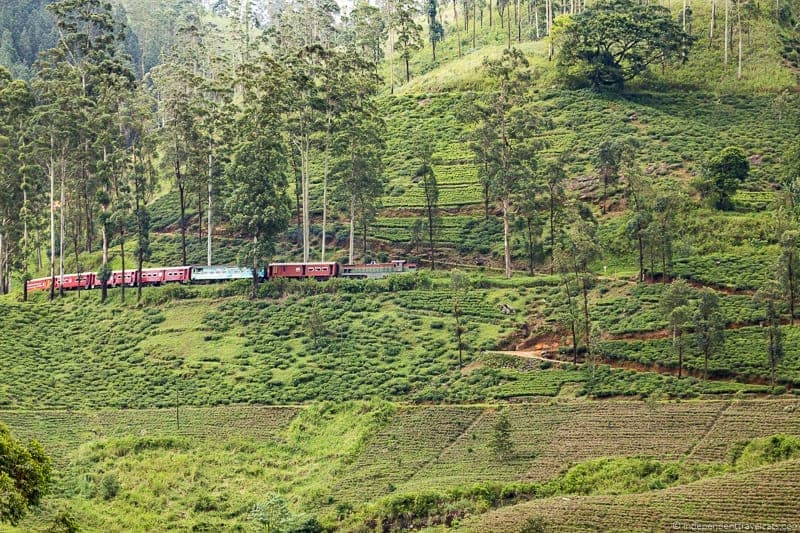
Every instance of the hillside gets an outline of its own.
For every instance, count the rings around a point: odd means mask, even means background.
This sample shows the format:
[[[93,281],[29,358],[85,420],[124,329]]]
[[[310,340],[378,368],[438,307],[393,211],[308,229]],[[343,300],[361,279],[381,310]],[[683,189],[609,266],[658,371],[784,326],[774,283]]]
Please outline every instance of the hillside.
[[[0,419],[21,440],[40,440],[56,468],[47,493],[19,524],[0,526],[8,531],[184,531],[645,531],[702,524],[795,524],[800,493],[800,301],[800,168],[798,164],[800,4],[737,2],[743,22],[732,22],[728,65],[724,66],[721,3],[712,40],[710,4],[691,1],[687,21],[674,1],[669,16],[697,39],[685,61],[657,62],[620,88],[598,90],[558,61],[566,29],[578,14],[555,18],[555,56],[550,60],[544,4],[506,3],[502,11],[473,3],[437,5],[443,35],[433,60],[426,11],[415,11],[424,45],[409,52],[410,82],[397,36],[379,28],[383,10],[334,15],[326,2],[217,2],[197,20],[191,16],[201,3],[124,0],[113,16],[131,29],[115,46],[133,48],[135,89],[104,94],[99,82],[79,97],[58,99],[32,83],[33,107],[18,111],[19,95],[0,73],[0,285],[11,278],[9,294],[0,294]],[[22,295],[22,279],[49,275],[49,215],[64,215],[64,271],[103,271],[101,221],[109,220],[109,269],[134,269],[142,247],[145,267],[182,264],[181,229],[186,229],[186,264],[206,264],[207,206],[213,205],[213,263],[226,265],[303,259],[303,207],[307,208],[310,260],[320,260],[325,206],[327,259],[347,263],[352,221],[356,262],[405,258],[420,264],[420,271],[379,280],[267,280],[251,295],[250,281],[144,287],[139,301],[134,288],[67,292],[51,301],[45,291]],[[508,42],[523,53],[524,92],[508,114],[536,113],[514,141],[530,152],[515,162],[509,236],[511,277],[504,277],[503,197],[496,152],[482,160],[475,136],[482,107],[494,102],[501,82],[483,64],[506,57]],[[38,33],[42,50],[53,43],[41,1],[15,1],[0,8],[0,60],[16,78],[33,79],[33,47],[24,48],[22,26]],[[715,162],[730,146],[740,148],[748,171],[726,204],[707,192]],[[424,176],[435,176],[437,189],[432,270]],[[624,144],[616,169],[601,168],[600,153],[612,143]],[[550,184],[555,164],[564,177]],[[339,49],[356,46],[357,58]]]
[[[181,409],[178,430],[175,410],[69,411],[2,411],[3,419],[22,436],[42,435],[60,470],[57,493],[47,500],[41,513],[24,524],[22,530],[45,525],[62,505],[67,505],[85,528],[92,530],[147,530],[177,527],[182,529],[246,526],[253,495],[273,491],[287,494],[295,512],[304,512],[354,529],[371,511],[363,506],[384,496],[472,487],[483,482],[513,486],[512,482],[540,482],[556,477],[569,465],[597,456],[648,457],[667,462],[681,460],[695,465],[724,464],[733,445],[780,431],[798,433],[797,401],[702,402],[650,404],[634,402],[579,403],[564,401],[510,406],[396,406],[378,403],[319,404],[305,408],[243,406]],[[743,520],[789,520],[793,515],[780,512],[797,494],[797,487],[790,481],[797,463],[793,461],[666,490],[667,497],[710,502],[703,488],[716,483],[713,494],[738,495],[744,500],[766,477],[780,476],[787,484],[772,492],[776,507],[741,507],[736,516]],[[549,511],[550,499],[512,506],[487,516],[477,530],[491,526],[500,531],[516,530],[526,516],[545,516],[552,525],[562,524],[558,507]],[[627,497],[576,497],[571,504],[589,514],[595,502],[618,501],[620,513],[639,503],[669,510],[662,491]],[[488,443],[499,411],[510,415],[514,457],[499,466]],[[704,519],[722,518],[722,508],[708,507]],[[109,495],[105,479],[115,479],[116,490]],[[608,514],[606,525],[619,524],[619,515]]]

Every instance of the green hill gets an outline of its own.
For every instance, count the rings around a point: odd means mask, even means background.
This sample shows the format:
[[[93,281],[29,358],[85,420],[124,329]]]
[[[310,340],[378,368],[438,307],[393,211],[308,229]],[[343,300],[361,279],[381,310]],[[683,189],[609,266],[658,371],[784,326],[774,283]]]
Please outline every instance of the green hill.
[[[57,468],[49,493],[13,531],[66,530],[71,518],[85,531],[252,530],[272,511],[281,517],[275,531],[364,531],[409,529],[491,531],[652,530],[682,523],[777,523],[797,521],[800,337],[785,298],[774,298],[774,327],[761,297],[798,247],[786,244],[789,152],[797,148],[799,46],[796,2],[787,2],[777,15],[769,5],[746,2],[741,79],[737,79],[737,47],[724,67],[720,17],[713,42],[709,42],[710,5],[692,5],[691,32],[698,37],[686,64],[654,67],[616,93],[564,84],[544,38],[536,40],[530,7],[524,3],[519,48],[530,61],[531,86],[527,99],[552,125],[540,135],[539,164],[560,159],[567,176],[557,232],[581,220],[595,228],[591,239],[597,250],[582,272],[576,262],[553,272],[544,192],[537,190],[534,275],[528,275],[529,243],[521,216],[511,230],[514,276],[501,278],[503,224],[495,198],[485,204],[480,168],[469,142],[474,101],[495,91],[481,65],[504,51],[509,29],[483,10],[476,32],[456,29],[450,5],[442,6],[444,34],[434,63],[428,43],[410,56],[411,81],[405,83],[399,51],[378,66],[384,81],[375,104],[386,125],[383,193],[368,226],[368,260],[401,257],[421,261],[422,272],[380,280],[268,281],[251,300],[246,281],[216,285],[147,287],[138,303],[133,289],[114,289],[104,304],[97,291],[71,292],[51,302],[41,293],[23,303],[16,273],[11,294],[0,296],[0,418],[19,438],[40,440]],[[639,282],[634,210],[625,179],[610,184],[607,213],[602,212],[602,184],[595,159],[601,142],[633,139],[637,164],[658,198],[678,193],[667,262],[651,225],[645,255],[646,282]],[[154,157],[149,266],[180,264],[179,200],[165,148]],[[729,145],[743,148],[751,170],[725,211],[708,206],[694,187],[713,157]],[[174,29],[165,10],[148,23],[152,1],[130,1],[127,16],[139,39],[154,31],[138,59],[145,70],[155,66]],[[433,148],[432,166],[440,189],[436,271],[428,271],[420,153],[425,141]],[[664,297],[673,278],[688,280],[691,314],[680,359]],[[717,297],[720,344],[706,363],[695,329],[700,290]],[[223,217],[214,236],[215,263],[240,263],[249,243]],[[205,262],[201,187],[190,190],[187,263]],[[323,153],[310,152],[312,260],[321,239]],[[329,258],[344,260],[349,239],[345,201],[335,195],[329,222]],[[65,270],[100,270],[102,255],[69,242]],[[293,222],[276,242],[274,261],[299,259],[301,232]],[[133,268],[136,239],[132,233],[112,239],[110,267],[121,268],[120,244],[125,243],[127,269]],[[450,268],[466,269],[469,286],[456,321]],[[43,232],[39,251],[26,259],[32,274],[47,274]],[[780,335],[782,357],[770,365],[768,333]],[[649,215],[662,213],[654,200]]]

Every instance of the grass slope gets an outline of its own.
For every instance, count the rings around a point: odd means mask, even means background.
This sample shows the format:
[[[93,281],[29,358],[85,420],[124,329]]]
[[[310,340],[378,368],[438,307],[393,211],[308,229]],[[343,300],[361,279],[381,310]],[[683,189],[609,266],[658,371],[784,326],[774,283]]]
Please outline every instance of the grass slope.
[[[642,458],[701,465],[725,463],[734,449],[751,464],[759,464],[738,442],[779,432],[800,435],[796,413],[800,405],[795,401],[710,401],[644,404],[640,402],[550,402],[521,405],[431,406],[399,406],[378,402],[321,403],[305,408],[238,406],[181,409],[181,427],[177,430],[174,410],[129,410],[0,412],[0,416],[22,439],[38,435],[54,456],[58,471],[56,486],[41,508],[21,525],[21,531],[45,527],[59,510],[68,509],[87,531],[142,531],[146,530],[247,527],[251,506],[270,491],[286,494],[294,511],[315,515],[328,525],[356,526],[362,511],[385,496],[473,486],[477,483],[547,482],[588,458],[604,456]],[[500,410],[510,416],[513,453],[509,460],[499,461],[491,448],[491,434]]]

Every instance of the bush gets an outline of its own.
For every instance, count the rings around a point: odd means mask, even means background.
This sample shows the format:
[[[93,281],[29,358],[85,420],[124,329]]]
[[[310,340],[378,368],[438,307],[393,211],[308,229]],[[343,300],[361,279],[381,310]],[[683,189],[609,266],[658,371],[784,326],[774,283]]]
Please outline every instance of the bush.
[[[120,489],[120,484],[117,475],[114,473],[106,473],[101,479],[99,491],[99,496],[104,500],[108,501],[116,497]]]

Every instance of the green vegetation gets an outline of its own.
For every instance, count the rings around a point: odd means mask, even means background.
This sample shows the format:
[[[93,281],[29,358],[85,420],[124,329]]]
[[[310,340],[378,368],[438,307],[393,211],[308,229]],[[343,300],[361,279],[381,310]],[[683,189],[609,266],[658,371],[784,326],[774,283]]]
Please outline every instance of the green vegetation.
[[[186,2],[69,0],[8,0],[0,11],[0,70],[0,402],[0,417],[21,438],[42,441],[54,464],[52,474],[43,459],[33,470],[52,481],[25,502],[0,490],[17,509],[0,515],[23,531],[298,530],[462,529],[484,531],[663,529],[675,521],[798,522],[800,330],[795,323],[800,271],[797,250],[800,221],[797,1],[642,5],[637,1],[486,3],[387,2],[376,8],[359,1],[349,14],[326,0],[290,0],[261,11],[253,1]],[[397,258],[420,263],[421,273],[376,280],[287,281],[145,287],[133,302],[118,290],[25,295],[22,280],[64,272],[205,263],[255,265],[284,260],[386,261]],[[2,429],[10,449],[37,457],[39,446],[21,447]],[[7,489],[23,475],[0,476]]]
[[[797,452],[797,438],[775,434],[778,427],[797,432],[796,401],[653,403],[610,402],[544,403],[505,406],[513,452],[505,462],[497,463],[490,437],[501,418],[495,406],[433,406],[401,407],[379,402],[320,403],[306,408],[239,406],[182,409],[178,430],[174,410],[130,410],[2,412],[1,416],[23,437],[41,433],[58,469],[58,478],[39,510],[19,524],[23,531],[46,527],[65,513],[86,531],[122,527],[134,529],[245,527],[272,514],[306,523],[347,529],[374,522],[462,525],[490,510],[533,499],[543,502],[556,495],[582,501],[582,496],[643,494],[690,487],[708,477],[724,482],[732,472],[750,473],[755,465],[791,474]],[[629,432],[647,432],[647,439],[632,439],[619,433],[622,426]],[[706,430],[713,420],[715,432]]]
[[[16,440],[6,425],[0,423],[0,490],[2,494],[0,501],[0,523],[6,522],[15,525],[19,523],[29,511],[31,507],[38,505],[47,491],[51,478],[52,468],[50,459],[37,441],[33,440],[25,445]]]

